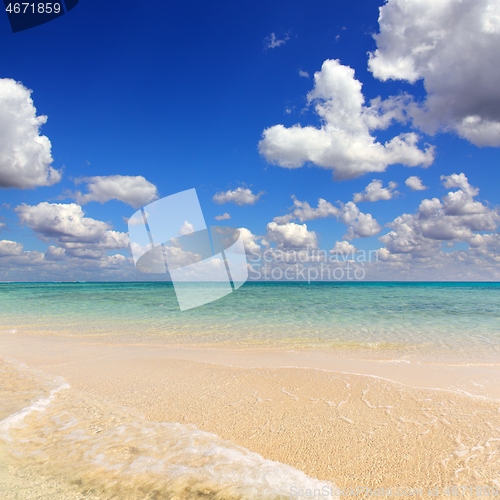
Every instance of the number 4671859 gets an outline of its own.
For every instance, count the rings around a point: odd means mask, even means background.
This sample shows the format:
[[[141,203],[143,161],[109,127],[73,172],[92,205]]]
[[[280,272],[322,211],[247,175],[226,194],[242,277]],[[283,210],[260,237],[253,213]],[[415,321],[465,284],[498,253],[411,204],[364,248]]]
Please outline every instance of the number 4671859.
[[[7,12],[17,14],[34,13],[43,14],[49,14],[53,13],[58,14],[61,9],[61,3],[9,3],[6,9]]]

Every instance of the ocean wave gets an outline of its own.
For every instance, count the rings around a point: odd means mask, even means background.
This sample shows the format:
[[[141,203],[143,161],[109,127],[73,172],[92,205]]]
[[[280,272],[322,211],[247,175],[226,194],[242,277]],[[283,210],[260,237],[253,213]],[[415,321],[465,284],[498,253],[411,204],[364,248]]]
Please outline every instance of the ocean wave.
[[[0,439],[18,467],[37,477],[49,477],[72,487],[78,486],[82,494],[90,493],[98,498],[137,499],[141,498],[172,499],[246,499],[273,500],[294,498],[298,489],[334,493],[335,484],[312,478],[288,465],[266,459],[256,453],[223,440],[214,434],[199,430],[195,426],[176,423],[160,423],[147,421],[137,412],[71,389],[63,379],[47,377],[23,365],[0,361],[5,386],[14,390],[39,391],[32,400],[0,421]],[[0,404],[14,395],[4,390]]]

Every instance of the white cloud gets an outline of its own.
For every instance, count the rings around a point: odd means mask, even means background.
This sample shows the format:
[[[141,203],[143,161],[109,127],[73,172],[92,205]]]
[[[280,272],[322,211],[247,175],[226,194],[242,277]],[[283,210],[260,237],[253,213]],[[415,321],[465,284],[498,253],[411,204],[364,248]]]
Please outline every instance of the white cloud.
[[[379,180],[374,179],[366,188],[364,192],[354,194],[353,201],[356,203],[364,201],[368,201],[373,202],[380,200],[390,200],[393,196],[398,194],[398,191],[395,191],[397,184],[393,182],[389,182],[388,188],[382,188],[383,182]]]
[[[500,3],[496,0],[390,0],[380,8],[380,33],[376,35],[377,49],[370,55],[369,66],[374,76],[382,80],[395,79],[408,80],[411,84],[422,78],[428,97],[421,106],[413,105],[408,111],[416,125],[429,134],[441,128],[454,131],[477,146],[500,146],[500,57],[498,49],[500,42]]]
[[[200,281],[222,281],[227,280],[227,273],[224,261],[225,260],[215,257],[208,260],[203,261],[194,269],[191,268],[189,264],[181,266],[175,270],[175,281],[199,282]],[[197,262],[195,259],[192,263]]]
[[[256,195],[252,193],[251,189],[245,188],[240,187],[233,191],[229,190],[226,192],[220,192],[213,196],[213,201],[218,204],[224,204],[230,202],[234,203],[239,206],[248,205],[253,205],[259,200],[260,196],[264,194],[264,192],[260,192]]]
[[[81,207],[76,204],[52,204],[43,202],[34,206],[24,204],[19,206],[15,209],[22,224],[27,226],[40,235],[44,241],[55,241],[59,247],[65,248],[67,254],[74,257],[91,258],[100,258],[104,256],[107,250],[117,250],[129,248],[129,240],[127,234],[111,230],[111,226],[104,222],[86,217]]]
[[[75,241],[88,242],[92,243],[101,240],[103,235],[110,227],[109,225],[104,222],[85,217],[82,208],[76,204],[52,204],[47,202],[43,202],[35,206],[23,204],[15,208],[22,224],[28,226],[36,232],[48,238],[58,238],[64,241]]]
[[[379,239],[390,253],[386,256],[397,254],[410,254],[414,257],[422,257],[434,255],[441,250],[441,243],[450,241],[465,242],[471,245],[480,245],[483,240],[476,232],[494,231],[500,222],[500,216],[497,210],[492,209],[473,199],[479,193],[479,189],[472,187],[464,174],[453,174],[442,178],[444,186],[449,189],[458,188],[458,190],[449,192],[440,200],[436,198],[423,200],[416,214],[404,214],[396,218],[392,223],[387,225],[393,230]]]
[[[22,243],[6,240],[0,241],[0,276],[5,275],[5,271],[9,272],[17,268],[24,268],[30,271],[34,268],[32,267],[39,268],[44,265],[44,254],[37,251],[24,251]]]
[[[166,259],[168,264],[168,269],[172,270],[187,266],[203,260],[202,256],[193,252],[184,249],[176,246],[164,246],[164,250]],[[165,263],[162,256],[160,256],[161,260],[161,268],[164,268]]]
[[[259,144],[259,150],[268,162],[290,169],[301,168],[307,161],[326,169],[333,170],[335,178],[340,180],[358,177],[369,172],[382,172],[391,164],[401,163],[407,166],[428,166],[433,162],[434,148],[427,145],[425,150],[420,150],[417,144],[419,139],[418,135],[412,132],[399,134],[384,144],[376,141],[375,137],[371,135],[371,130],[387,128],[393,120],[405,121],[405,117],[401,110],[404,98],[392,98],[382,102],[379,98],[372,101],[369,107],[365,106],[360,82],[354,78],[354,70],[347,66],[342,66],[338,60],[328,60],[323,63],[322,70],[314,74],[315,84],[314,89],[307,95],[308,103],[316,102],[315,110],[322,121],[321,128],[297,125],[287,128],[280,124],[264,130],[262,139]]]
[[[5,227],[6,227],[6,224],[1,222],[0,223],[0,230]]]
[[[289,35],[287,34],[286,33],[283,39],[277,39],[275,33],[273,32],[264,39],[264,41],[265,49],[274,48],[278,47],[286,43],[289,39]]]
[[[318,207],[314,209],[310,206],[308,202],[301,202],[294,196],[292,196],[294,203],[294,210],[289,214],[282,216],[275,217],[273,221],[279,224],[285,224],[297,218],[300,222],[333,216],[338,217],[341,210],[325,200],[320,198],[318,201]]]
[[[231,218],[230,214],[226,212],[222,215],[215,216],[215,219],[219,221],[231,219]]]
[[[451,252],[444,252],[437,249],[427,255],[420,255],[408,253],[395,254],[391,253],[385,248],[378,250],[378,262],[368,266],[366,277],[374,281],[385,280],[393,280],[458,281],[500,281],[500,259],[495,244],[498,249],[498,242],[489,239],[488,245],[480,248],[469,248],[469,250],[458,250]]]
[[[459,190],[454,192],[450,192],[443,197],[444,211],[445,215],[463,215],[484,214],[491,211],[481,203],[472,199],[479,194],[479,189],[470,186],[467,177],[462,173],[458,175],[456,173],[449,176],[440,176],[446,189],[459,188]]]
[[[7,256],[14,256],[22,254],[23,250],[23,245],[20,243],[8,240],[0,240],[0,256],[4,257]]]
[[[194,232],[194,228],[193,224],[192,224],[187,221],[185,221],[181,228],[179,232],[179,235],[185,235],[190,234]]]
[[[337,241],[334,246],[329,252],[330,254],[339,256],[344,256],[353,255],[359,251],[356,247],[347,241]]]
[[[0,188],[9,188],[30,189],[42,186],[53,185],[61,180],[61,172],[52,168],[51,143],[47,137],[39,134],[39,129],[47,120],[46,116],[36,116],[36,109],[31,98],[31,91],[21,84],[11,79],[0,79]]]
[[[371,216],[373,215],[361,212],[354,202],[349,202],[346,204],[341,204],[342,208],[340,220],[345,223],[348,227],[347,233],[342,237],[349,241],[356,238],[362,238],[374,236],[380,232],[382,228],[378,222]]]
[[[498,257],[500,257],[500,234],[475,234],[468,242],[471,248],[483,250],[490,249],[495,251]]]
[[[136,212],[133,216],[129,218],[123,217],[124,222],[129,225],[133,226],[140,225],[144,225],[144,218],[142,214],[142,210],[141,212]],[[147,218],[149,216],[148,212],[145,212]]]
[[[130,205],[135,208],[141,207],[150,203],[158,198],[158,192],[156,186],[148,181],[143,176],[131,176],[114,175],[110,176],[98,176],[79,179],[74,182],[79,183],[84,182],[89,193],[83,194],[79,191],[75,193],[75,200],[82,205],[92,201],[100,202],[101,204],[113,199],[121,201]]]
[[[447,189],[458,188],[465,191],[471,195],[471,196],[475,196],[479,193],[479,189],[472,187],[469,183],[467,178],[463,172],[459,174],[454,174],[447,176],[442,175],[440,179],[443,181],[443,184]]]
[[[410,176],[407,180],[406,178],[405,184],[413,191],[420,191],[428,189],[428,187],[424,186],[421,180],[418,176]]]
[[[65,249],[50,246],[45,253],[37,251],[24,251],[21,243],[13,242],[0,242],[0,252],[7,247],[16,249],[9,255],[3,255],[0,259],[0,279],[8,281],[50,281],[61,280],[65,281],[76,280],[128,280],[138,280],[140,275],[136,272],[131,259],[119,254],[113,255],[104,255],[94,258],[83,258],[67,255]]]
[[[373,219],[372,215],[361,212],[354,202],[349,202],[346,204],[339,202],[340,208],[335,206],[323,199],[318,199],[318,208],[313,208],[306,202],[301,202],[293,195],[295,209],[290,213],[283,216],[274,217],[273,224],[288,225],[290,221],[298,219],[300,222],[333,216],[348,226],[348,230],[344,237],[345,239],[350,240],[357,238],[369,237],[378,234],[382,228],[375,219]]]
[[[266,238],[270,241],[277,243],[277,248],[280,249],[313,248],[317,248],[317,234],[313,231],[309,231],[306,224],[296,224],[291,222],[280,225],[273,221],[268,224]]]
[[[53,246],[49,246],[49,247],[45,253],[44,258],[51,261],[61,261],[65,260],[66,256],[66,252],[64,248],[57,247]]]
[[[268,224],[265,239],[244,228],[240,229],[247,253],[258,259],[249,257],[249,269],[259,269],[262,274],[267,267],[267,276],[281,276],[280,272],[270,273],[275,269],[287,270],[294,279],[307,279],[310,273],[295,274],[310,265],[312,279],[338,279],[339,269],[346,271],[349,264],[352,272],[362,266],[366,279],[376,280],[407,279],[449,280],[500,279],[500,234],[490,232],[495,230],[500,222],[499,209],[491,210],[487,205],[477,201],[479,190],[470,184],[464,174],[453,174],[442,178],[443,185],[450,191],[440,199],[434,198],[423,200],[416,214],[403,214],[390,224],[391,232],[379,239],[385,246],[367,260],[368,256],[352,244],[353,238],[371,236],[380,231],[380,227],[370,214],[362,214],[354,202],[334,206],[324,200],[315,207],[294,198],[294,218],[298,220],[312,220],[322,217],[333,216],[348,226],[346,236],[329,251],[318,250],[318,235],[304,224],[293,223],[290,219],[281,225],[274,221]],[[470,247],[464,251],[462,245],[453,250],[454,242],[465,242]],[[250,271],[250,279],[257,279],[258,273]]]
[[[301,70],[299,70],[299,76],[307,78],[309,78],[309,76],[310,76],[308,72]]]
[[[251,231],[246,228],[240,227],[242,228],[238,228],[244,244],[246,252],[252,254],[256,255],[260,253],[261,248],[257,241],[262,238],[251,233]]]

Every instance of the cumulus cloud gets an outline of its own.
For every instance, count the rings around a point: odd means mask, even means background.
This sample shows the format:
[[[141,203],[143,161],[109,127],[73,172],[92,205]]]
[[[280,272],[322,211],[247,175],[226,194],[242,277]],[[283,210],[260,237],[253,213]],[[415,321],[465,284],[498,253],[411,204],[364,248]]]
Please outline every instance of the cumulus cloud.
[[[384,144],[377,142],[371,131],[377,129],[385,129],[395,120],[405,122],[403,97],[393,98],[383,101],[379,98],[373,100],[368,107],[363,104],[365,100],[361,90],[361,84],[354,76],[354,70],[347,66],[343,66],[338,60],[328,60],[323,63],[322,70],[314,74],[315,84],[313,90],[307,96],[308,104],[315,103],[315,110],[322,122],[320,128],[309,126],[303,127],[298,124],[288,128],[280,124],[264,130],[262,139],[259,144],[259,151],[268,162],[288,169],[301,168],[307,161],[334,172],[335,179],[341,180],[358,177],[369,172],[384,172],[388,165],[400,163],[409,166],[419,166],[428,167],[434,160],[434,148],[428,145],[423,150],[418,147],[419,136],[413,132],[399,134]]]
[[[301,70],[299,70],[299,76],[307,78],[309,78],[309,73],[305,71]]]
[[[262,238],[251,233],[251,231],[246,228],[238,228],[244,244],[245,250],[247,253],[256,255],[260,253],[261,247],[257,241]]]
[[[64,248],[56,247],[51,245],[47,250],[45,253],[44,258],[51,261],[61,261],[65,260],[66,256],[66,252]]]
[[[395,254],[384,248],[378,250],[378,261],[367,268],[367,279],[375,281],[396,279],[394,280],[459,281],[498,281],[500,277],[500,259],[498,255],[498,241],[489,238],[483,247],[474,248],[470,245],[469,250],[456,250],[452,252],[443,252],[438,249],[434,252],[427,255],[404,253]]]
[[[379,233],[382,228],[372,216],[373,215],[362,213],[353,201],[346,204],[338,201],[339,207],[335,206],[323,199],[318,199],[318,208],[312,208],[309,203],[300,201],[293,195],[295,209],[290,213],[283,216],[274,217],[273,224],[287,225],[293,220],[299,220],[300,222],[333,216],[348,226],[347,232],[343,237],[348,240],[373,236]]]
[[[36,109],[31,98],[31,91],[19,83],[11,79],[0,79],[0,188],[32,189],[41,186],[48,186],[59,182],[61,178],[61,172],[52,168],[51,143],[47,137],[39,134],[40,127],[47,121],[47,116],[36,116]]]
[[[231,218],[230,214],[226,212],[227,213],[225,213],[221,215],[215,216],[215,219],[219,221],[231,219]]]
[[[356,238],[361,238],[370,237],[378,234],[382,229],[379,223],[371,216],[373,215],[361,212],[354,202],[349,202],[346,204],[341,204],[342,208],[340,216],[340,220],[348,226],[348,229],[343,238],[349,241]]]
[[[162,269],[162,273],[165,266],[165,258],[167,262],[169,270],[178,269],[195,263],[203,260],[202,255],[193,252],[185,249],[179,246],[168,246],[166,244],[163,248],[164,256],[160,253],[158,255],[161,261],[160,266],[156,266],[156,269]]]
[[[427,99],[420,105],[413,105],[408,111],[416,125],[429,134],[440,129],[453,130],[477,146],[500,146],[500,54],[498,50],[500,43],[500,5],[497,0],[452,0],[446,1],[424,0],[390,0],[380,8],[379,26],[381,31],[374,36],[378,47],[370,56],[369,67],[375,77],[381,80],[400,79],[412,83],[422,79],[427,93]]]
[[[185,221],[181,228],[179,232],[179,235],[185,235],[190,234],[194,232],[194,228],[193,224],[192,224],[187,221]]]
[[[442,243],[452,241],[469,243],[470,246],[480,245],[486,241],[478,232],[490,232],[495,230],[500,222],[500,216],[497,210],[489,208],[473,198],[479,194],[479,189],[475,188],[470,185],[466,176],[462,173],[442,177],[444,186],[448,189],[459,188],[455,191],[451,191],[440,199],[436,198],[422,200],[417,213],[401,215],[387,225],[393,230],[378,239],[386,246],[387,258],[395,254],[410,254],[414,257],[423,257],[434,255],[440,250]]]
[[[285,44],[289,39],[289,35],[285,34],[284,38],[280,39],[277,38],[275,33],[273,32],[264,39],[264,41],[265,49],[274,48],[278,47]]]
[[[352,255],[360,251],[353,245],[347,241],[337,241],[334,246],[329,252],[330,254],[338,256],[345,256]]]
[[[389,200],[395,195],[400,194],[394,189],[397,187],[397,183],[393,182],[389,182],[388,187],[384,189],[382,186],[383,184],[381,180],[374,179],[366,188],[364,192],[354,194],[353,201],[356,203],[366,201],[374,202],[380,200]]]
[[[208,260],[203,260],[195,269],[191,268],[189,264],[181,266],[175,270],[175,281],[199,282],[200,281],[219,281],[227,279],[227,273],[224,261],[223,259],[214,257]],[[193,263],[198,261],[193,259]]]
[[[405,184],[413,191],[420,191],[428,189],[428,187],[423,185],[422,181],[421,180],[418,176],[410,176],[407,180],[406,178]]]
[[[23,245],[20,243],[8,240],[0,240],[0,256],[4,257],[7,256],[14,256],[22,254],[23,250]]]
[[[258,195],[253,194],[251,190],[247,188],[240,187],[235,190],[229,190],[226,192],[222,192],[216,193],[213,198],[213,201],[218,204],[224,204],[229,202],[234,203],[239,206],[250,205],[254,205],[259,199],[261,195],[266,194],[262,191],[257,194]]]
[[[44,254],[37,251],[25,251],[22,244],[14,241],[6,240],[0,240],[0,276],[5,278],[6,274],[14,269],[21,267],[31,271],[34,267],[38,269],[44,264]]]
[[[113,255],[103,255],[98,258],[83,258],[67,255],[65,249],[51,246],[44,252],[24,250],[22,244],[12,241],[5,240],[0,242],[0,279],[8,281],[35,281],[74,280],[133,279],[137,280],[138,276],[131,259],[119,254]]]
[[[423,199],[415,213],[403,214],[387,225],[392,230],[378,239],[384,246],[368,256],[362,251],[358,251],[351,241],[353,237],[373,235],[381,229],[378,223],[368,214],[362,214],[353,202],[340,204],[338,220],[348,225],[348,234],[328,252],[314,250],[306,247],[292,246],[287,242],[281,243],[287,231],[283,229],[279,235],[274,234],[279,225],[274,221],[268,231],[267,240],[277,242],[276,248],[265,248],[265,266],[251,272],[251,279],[263,279],[266,266],[268,279],[277,279],[288,269],[289,275],[300,276],[293,270],[305,270],[301,280],[313,275],[318,279],[337,279],[342,273],[334,270],[351,263],[351,271],[361,265],[366,280],[487,280],[498,281],[500,277],[500,207],[492,208],[485,202],[478,201],[479,189],[471,185],[464,173],[445,176],[441,178],[443,186],[449,191],[440,198]],[[338,272],[331,277],[319,263],[326,263],[329,270]],[[280,250],[293,252],[284,256]],[[307,205],[311,211],[317,210]],[[326,253],[332,257],[327,260]]]
[[[448,189],[459,188],[458,191],[450,192],[443,197],[444,211],[445,215],[465,215],[484,214],[492,211],[478,201],[472,199],[479,194],[479,189],[471,186],[465,174],[453,174],[449,176],[440,176],[444,186]]]
[[[79,179],[74,182],[79,183],[86,183],[86,188],[89,193],[83,194],[78,190],[74,195],[76,202],[82,205],[92,201],[96,201],[102,204],[110,200],[115,199],[128,204],[135,208],[141,207],[150,203],[158,198],[158,194],[157,187],[141,176],[131,176],[114,175],[110,176],[97,176]]]
[[[100,241],[103,234],[111,227],[104,222],[85,217],[82,208],[76,204],[52,204],[47,202],[43,202],[34,206],[23,204],[15,208],[22,224],[27,226],[36,232],[48,238],[57,238],[62,240],[73,241],[91,242]]]
[[[308,202],[300,202],[295,196],[291,196],[294,201],[294,210],[290,213],[283,216],[278,216],[273,219],[273,221],[279,224],[285,224],[293,220],[298,219],[300,222],[333,216],[338,217],[340,213],[340,209],[323,199],[318,199],[318,208],[312,208]]]
[[[55,241],[59,247],[65,248],[67,254],[74,257],[89,258],[102,258],[108,250],[117,250],[129,248],[129,240],[127,234],[111,230],[111,226],[104,222],[86,217],[81,207],[76,204],[52,204],[43,202],[34,206],[24,204],[19,206],[15,209],[22,224],[30,228],[38,234],[43,241]]]
[[[133,216],[129,218],[123,217],[124,222],[130,226],[144,225],[144,218],[141,210],[140,212],[133,214]],[[144,211],[147,219],[148,215],[149,217],[149,213],[146,211]]]
[[[316,232],[312,231],[309,231],[306,224],[298,224],[290,222],[285,224],[278,224],[273,221],[268,224],[266,238],[270,241],[277,243],[277,249],[284,249],[317,248],[318,245]]]

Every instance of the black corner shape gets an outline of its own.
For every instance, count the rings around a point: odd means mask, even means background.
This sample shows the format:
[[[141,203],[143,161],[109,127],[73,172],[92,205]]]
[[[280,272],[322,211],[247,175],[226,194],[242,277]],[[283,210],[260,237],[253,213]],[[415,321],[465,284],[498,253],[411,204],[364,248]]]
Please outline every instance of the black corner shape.
[[[4,0],[5,7],[13,33],[23,31],[56,19],[75,7],[79,2],[79,0],[46,0],[18,1]]]
[[[76,6],[79,2],[79,0],[64,0],[64,1],[66,8],[66,12],[68,12]]]

